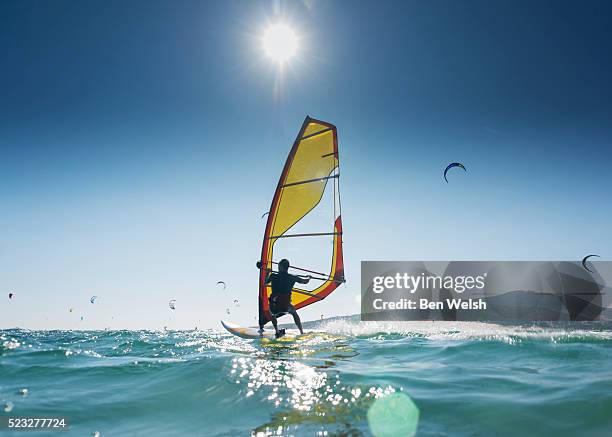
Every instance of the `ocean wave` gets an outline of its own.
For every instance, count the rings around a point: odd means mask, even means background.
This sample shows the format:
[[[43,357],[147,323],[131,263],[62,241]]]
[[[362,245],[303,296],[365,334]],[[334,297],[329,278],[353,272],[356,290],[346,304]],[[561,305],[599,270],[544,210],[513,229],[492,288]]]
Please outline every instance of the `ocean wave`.
[[[349,317],[311,323],[307,334],[289,341],[245,340],[220,330],[196,331],[0,331],[0,404],[10,405],[9,415],[49,415],[68,416],[72,426],[67,435],[91,435],[96,429],[103,435],[233,435],[370,435],[367,414],[374,401],[394,393],[403,393],[411,397],[422,412],[418,435],[488,435],[547,434],[604,435],[610,428],[609,410],[612,406],[611,330],[609,325],[596,324],[554,325],[503,325],[459,322],[362,322]]]
[[[354,337],[387,340],[396,337],[421,338],[431,340],[483,340],[498,341],[510,344],[527,340],[536,340],[554,342],[564,342],[597,341],[608,342],[612,340],[612,324],[608,322],[555,322],[517,325],[475,322],[425,321],[388,321],[380,322],[370,321],[364,322],[356,321],[352,318],[337,318],[328,322],[319,324],[318,328],[325,332],[335,334]]]

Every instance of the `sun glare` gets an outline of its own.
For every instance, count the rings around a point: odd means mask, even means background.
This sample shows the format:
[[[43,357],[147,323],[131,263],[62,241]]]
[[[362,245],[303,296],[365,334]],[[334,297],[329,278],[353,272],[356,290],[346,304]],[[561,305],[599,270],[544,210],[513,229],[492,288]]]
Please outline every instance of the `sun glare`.
[[[297,50],[297,38],[295,32],[287,26],[283,24],[276,24],[269,27],[265,32],[263,38],[263,48],[268,57],[280,64],[287,62],[290,58],[294,56]]]

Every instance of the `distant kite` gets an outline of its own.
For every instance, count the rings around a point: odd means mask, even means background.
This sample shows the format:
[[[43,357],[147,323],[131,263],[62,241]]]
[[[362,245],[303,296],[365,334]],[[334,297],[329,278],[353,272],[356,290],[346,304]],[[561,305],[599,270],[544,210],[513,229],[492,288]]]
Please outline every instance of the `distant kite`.
[[[74,308],[70,308],[69,311],[71,313],[72,313]]]
[[[225,290],[226,288],[226,283],[223,281],[219,281],[218,280],[217,285],[221,284],[222,285],[222,289]]]
[[[454,163],[449,164],[444,171],[444,178],[448,184],[447,173],[451,168],[456,167],[462,168],[465,171],[467,171],[464,165],[458,162],[454,162]]]
[[[9,299],[13,299],[11,298],[15,295],[12,293],[13,292],[9,293],[8,294]]]
[[[169,308],[173,310],[175,310],[175,304],[176,300],[174,299],[173,299],[169,301]]]
[[[267,214],[268,216],[269,212],[264,213],[261,217],[262,220]]]
[[[589,258],[592,257],[601,257],[598,255],[592,254],[585,256],[582,260],[582,266],[588,271],[592,273],[595,273],[590,269],[589,269],[586,263]]]
[[[80,319],[81,321],[84,320],[84,316],[81,316]]]
[[[95,296],[95,295],[91,297],[90,300],[91,303],[94,304],[96,299],[99,297],[97,296]]]

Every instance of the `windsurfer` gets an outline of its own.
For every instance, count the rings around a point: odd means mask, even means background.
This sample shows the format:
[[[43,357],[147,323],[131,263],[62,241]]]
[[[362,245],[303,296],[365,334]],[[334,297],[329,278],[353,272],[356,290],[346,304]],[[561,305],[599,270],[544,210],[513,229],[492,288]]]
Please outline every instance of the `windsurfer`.
[[[278,272],[269,272],[265,280],[266,284],[271,284],[272,292],[269,298],[270,319],[275,329],[277,339],[284,334],[284,330],[279,331],[277,325],[277,317],[286,314],[291,314],[301,334],[303,334],[302,324],[295,308],[291,303],[291,296],[293,287],[296,283],[307,284],[310,280],[312,276],[307,276],[303,277],[289,274],[288,271],[290,264],[287,259],[282,259],[278,264]],[[259,326],[262,332],[263,327]]]

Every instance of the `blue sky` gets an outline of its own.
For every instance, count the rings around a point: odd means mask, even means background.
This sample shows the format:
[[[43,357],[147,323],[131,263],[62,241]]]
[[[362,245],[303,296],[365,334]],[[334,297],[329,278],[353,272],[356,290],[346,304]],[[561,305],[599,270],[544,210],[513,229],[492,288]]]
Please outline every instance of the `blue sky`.
[[[0,3],[0,291],[0,327],[59,328],[101,328],[216,327],[220,318],[253,323],[257,310],[257,272],[253,266],[259,255],[264,223],[259,218],[268,208],[287,153],[306,114],[338,125],[347,283],[324,302],[303,311],[306,319],[358,312],[360,260],[577,260],[592,252],[610,260],[612,207],[609,177],[612,137],[612,22],[612,6],[608,2],[476,1],[437,1],[383,2],[314,0],[309,2],[9,1]],[[279,82],[278,69],[262,52],[259,39],[267,24],[287,22],[300,37],[300,48]],[[469,171],[450,175],[448,184],[441,178],[444,167],[453,160],[463,162]],[[177,299],[177,311],[168,310],[168,299]],[[220,279],[229,284],[223,293],[215,285]],[[101,296],[95,306],[88,303],[91,295]]]

